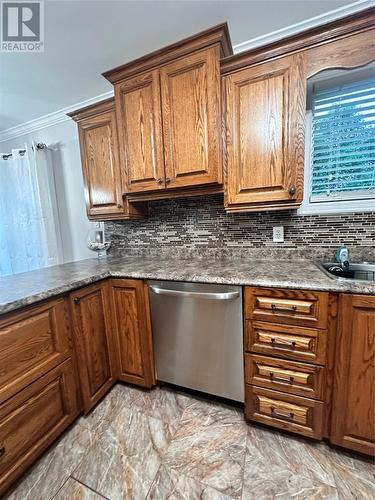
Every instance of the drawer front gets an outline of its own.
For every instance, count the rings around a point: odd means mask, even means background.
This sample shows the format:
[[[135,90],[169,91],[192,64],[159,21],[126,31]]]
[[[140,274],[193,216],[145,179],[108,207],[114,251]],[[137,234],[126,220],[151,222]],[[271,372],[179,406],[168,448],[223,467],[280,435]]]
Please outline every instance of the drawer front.
[[[257,321],[248,320],[246,323],[246,332],[245,347],[246,351],[256,353],[263,354],[285,358],[292,360],[303,361],[325,365],[327,341],[327,331],[294,326],[281,325]]]
[[[35,459],[62,431],[76,417],[78,410],[75,381],[72,362],[68,359],[47,374],[7,401],[0,406],[0,493],[35,460]]]
[[[60,363],[70,355],[70,347],[69,343],[70,327],[67,304],[65,299],[58,299],[49,301],[36,307],[29,308],[19,313],[12,313],[0,319],[0,402],[5,400]]]
[[[295,290],[265,289],[247,287],[245,292],[246,318],[277,323],[307,326],[319,328],[327,328],[328,304],[328,293],[324,292],[315,292]]]
[[[323,410],[324,406],[323,402],[313,400],[281,393],[263,388],[247,385],[246,390],[245,412],[248,419],[317,439],[321,439],[322,435],[323,421]]]
[[[315,399],[322,399],[324,367],[294,362],[250,354],[245,354],[245,377],[246,383],[279,391]]]

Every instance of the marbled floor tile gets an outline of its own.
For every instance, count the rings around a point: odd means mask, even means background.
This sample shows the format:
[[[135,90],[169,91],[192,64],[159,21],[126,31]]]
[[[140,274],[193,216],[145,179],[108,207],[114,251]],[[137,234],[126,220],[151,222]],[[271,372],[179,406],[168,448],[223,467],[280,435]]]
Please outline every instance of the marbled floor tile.
[[[321,451],[322,444],[310,442],[284,434],[250,425],[248,430],[242,499],[249,500],[253,499],[264,500],[275,498],[286,500],[293,498],[310,500],[315,499],[338,499],[336,485],[329,462]]]
[[[195,398],[187,394],[181,393],[166,387],[157,387],[151,391],[141,393],[139,398],[135,403],[140,409],[148,414],[165,422],[171,423],[179,421],[184,411],[187,407],[195,402]]]
[[[135,401],[139,398],[143,391],[137,388],[126,385],[121,383],[117,383],[100,403],[85,416],[82,419],[82,425],[86,425],[91,432],[98,434],[106,427],[123,408],[127,408],[131,409],[135,407]]]
[[[147,500],[231,500],[232,498],[192,478],[185,476],[174,470],[161,465],[147,497]]]
[[[375,497],[375,462],[373,458],[369,457],[362,457],[358,455],[351,454],[342,450],[337,450],[331,447],[326,446],[324,451],[328,460],[331,464],[332,472],[334,476],[340,500],[373,500]]]
[[[217,404],[213,404],[198,400],[193,404],[188,406],[180,420],[179,427],[163,459],[163,464],[167,467],[176,471],[180,474],[190,477],[227,495],[238,499],[241,494],[247,430],[246,424],[236,409]]]
[[[92,490],[88,488],[74,479],[69,477],[63,486],[59,491],[55,497],[53,497],[53,500],[103,500],[103,497]]]
[[[161,457],[169,445],[172,434],[171,425],[137,411],[123,407],[120,411],[99,434],[96,440],[86,452],[84,457],[72,476],[104,496],[112,500],[123,499],[129,499],[141,500],[145,498],[161,462]]]
[[[7,496],[7,500],[50,500],[58,491],[81,460],[87,449],[93,442],[95,437],[84,423],[82,417],[49,449],[26,474]]]

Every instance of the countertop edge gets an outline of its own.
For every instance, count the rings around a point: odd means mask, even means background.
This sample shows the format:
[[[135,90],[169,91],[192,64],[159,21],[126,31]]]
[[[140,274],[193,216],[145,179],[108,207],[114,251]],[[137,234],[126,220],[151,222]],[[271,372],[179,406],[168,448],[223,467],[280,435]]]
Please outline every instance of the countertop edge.
[[[0,304],[0,316],[17,310],[55,297],[102,280],[110,278],[121,278],[151,280],[176,281],[187,281],[201,283],[221,284],[270,288],[281,288],[299,290],[306,290],[335,293],[345,293],[370,294],[375,293],[367,290],[365,284],[357,282],[338,282],[331,278],[324,275],[323,271],[316,265],[316,270],[322,275],[333,282],[319,283],[299,280],[273,279],[266,278],[250,279],[232,278],[217,276],[207,276],[199,274],[185,273],[181,272],[177,277],[170,273],[161,271],[151,272],[142,272],[136,271],[126,272],[122,271],[106,270],[100,273],[88,276],[58,287],[47,289],[45,291],[12,301],[6,303]]]

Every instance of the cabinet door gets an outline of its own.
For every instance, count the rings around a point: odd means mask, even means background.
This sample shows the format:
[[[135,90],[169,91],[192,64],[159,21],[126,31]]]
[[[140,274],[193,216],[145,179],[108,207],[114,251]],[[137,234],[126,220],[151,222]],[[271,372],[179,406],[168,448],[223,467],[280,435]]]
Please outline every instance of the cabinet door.
[[[336,345],[335,374],[332,410],[331,433],[330,439],[332,443],[364,453],[374,454],[375,450],[375,310],[375,296],[350,295],[342,294],[340,298],[337,339]]]
[[[85,412],[89,411],[106,393],[116,381],[117,370],[115,338],[110,320],[110,310],[107,283],[97,283],[73,292],[70,296],[72,305],[74,328],[74,334],[77,351],[78,365],[81,385],[81,389]]]
[[[155,383],[154,362],[151,327],[150,314],[147,285],[140,280],[115,279],[111,281],[111,288],[114,320],[116,327],[119,355],[120,375],[121,380],[146,387],[152,387]]]
[[[79,411],[75,381],[75,375],[72,362],[69,358],[46,374],[0,405],[0,496],[11,483],[27,469],[36,459],[62,432],[76,417]]]
[[[163,129],[166,175],[167,188],[189,187],[222,182],[222,173],[220,149],[220,83],[219,48],[214,47],[196,53],[162,67],[160,71],[162,100]]]
[[[117,135],[115,110],[101,113],[98,115],[86,118],[79,123],[79,130],[81,154],[85,184],[85,193],[87,210],[88,216],[101,216],[123,214],[124,210],[124,201],[122,195],[122,186],[120,170],[118,139]]]
[[[120,144],[121,163],[125,168],[125,175],[126,191],[130,193],[141,193],[165,188],[164,177],[164,164],[162,142],[159,74],[157,70],[124,81],[115,86],[115,94]]]
[[[59,364],[65,359],[71,355],[71,330],[68,301],[63,298],[49,300],[42,304],[30,307],[20,311],[12,312],[0,318],[0,402],[7,399]]]
[[[252,67],[224,77],[226,112],[226,185],[225,189],[227,210],[258,209],[264,204],[268,208],[297,206],[302,199],[302,185],[304,150],[305,83],[302,73],[303,62],[300,56],[296,55]]]

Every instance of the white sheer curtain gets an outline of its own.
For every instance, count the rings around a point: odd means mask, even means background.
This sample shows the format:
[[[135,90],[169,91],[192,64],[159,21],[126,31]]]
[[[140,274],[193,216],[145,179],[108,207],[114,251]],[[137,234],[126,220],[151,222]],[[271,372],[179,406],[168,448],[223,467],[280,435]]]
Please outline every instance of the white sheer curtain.
[[[46,150],[37,151],[35,147],[25,149],[15,149],[11,151],[12,155],[7,157],[5,153],[0,153],[0,276],[23,272],[43,267],[59,264],[60,234],[57,213],[56,197],[53,179],[53,172],[49,164]]]

